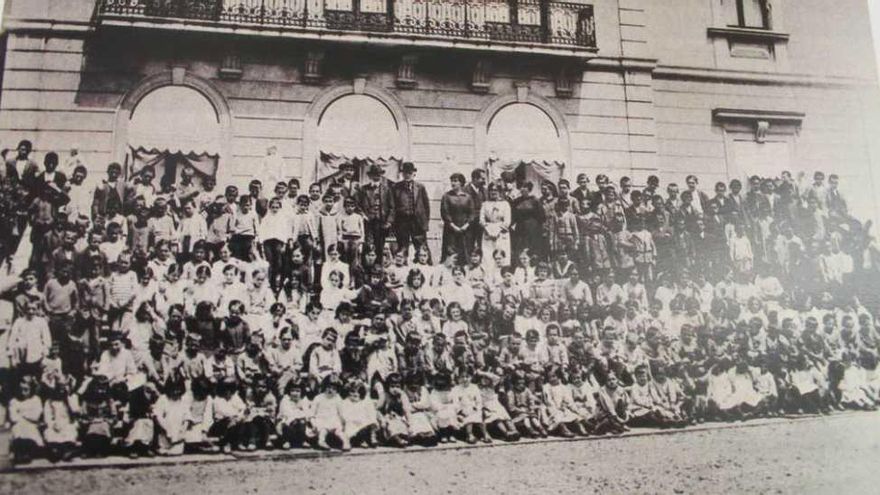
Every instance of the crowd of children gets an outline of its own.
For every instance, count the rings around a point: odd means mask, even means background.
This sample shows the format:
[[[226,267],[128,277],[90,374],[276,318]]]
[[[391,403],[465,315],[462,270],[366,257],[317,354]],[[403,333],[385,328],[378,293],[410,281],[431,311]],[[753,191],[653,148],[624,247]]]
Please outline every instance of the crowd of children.
[[[689,176],[685,193],[670,183],[664,199],[657,176],[637,191],[626,177],[617,188],[599,175],[595,192],[584,175],[573,192],[566,181],[542,184],[542,198],[529,198],[531,188],[510,177],[489,184],[490,203],[509,202],[515,212],[494,219],[470,245],[435,264],[426,243],[410,249],[364,242],[363,202],[351,184],[313,185],[301,196],[297,180],[278,183],[266,199],[257,180],[243,196],[232,185],[216,196],[209,177],[197,188],[188,179],[173,190],[155,190],[149,168],[127,183],[116,164],[93,192],[82,189],[85,168],[71,170],[72,184],[58,178],[56,155],[39,167],[20,151],[1,186],[20,201],[1,212],[10,238],[31,229],[29,267],[0,281],[0,420],[11,425],[15,460],[22,463],[41,455],[58,462],[75,456],[144,455],[305,447],[320,449],[486,442],[623,433],[631,427],[680,427],[697,422],[877,407],[880,391],[877,363],[880,341],[873,310],[861,290],[875,252],[865,227],[850,216],[833,175],[828,186],[819,172],[808,186],[787,176],[771,179],[752,178],[746,195],[738,181],[718,185],[712,199],[697,189],[697,178]],[[529,241],[496,242],[505,232],[516,232],[517,208],[534,199],[547,215]]]

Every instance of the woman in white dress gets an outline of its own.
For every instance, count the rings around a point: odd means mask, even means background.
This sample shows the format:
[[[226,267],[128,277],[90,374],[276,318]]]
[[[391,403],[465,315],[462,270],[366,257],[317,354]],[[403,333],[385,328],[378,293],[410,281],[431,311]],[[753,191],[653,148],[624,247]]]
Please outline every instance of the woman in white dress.
[[[510,264],[510,235],[509,231],[511,220],[511,212],[509,203],[501,198],[499,188],[496,183],[491,183],[488,188],[488,200],[483,203],[479,217],[480,224],[483,228],[482,249],[484,263],[487,269],[491,268],[494,263],[493,254],[496,250],[504,251],[504,265]]]

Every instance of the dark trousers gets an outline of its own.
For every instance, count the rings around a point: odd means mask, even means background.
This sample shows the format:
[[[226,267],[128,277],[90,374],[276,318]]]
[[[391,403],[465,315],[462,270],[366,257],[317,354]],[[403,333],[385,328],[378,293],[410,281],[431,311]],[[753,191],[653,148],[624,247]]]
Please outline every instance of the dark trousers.
[[[407,249],[411,243],[417,251],[426,243],[426,232],[421,226],[417,217],[412,215],[398,215],[395,220],[395,233],[398,249]]]
[[[273,291],[277,292],[281,287],[283,275],[283,269],[285,245],[283,241],[276,239],[270,239],[263,242],[263,251],[265,258],[269,265],[268,270],[270,285]]]
[[[233,256],[243,261],[250,261],[250,256],[254,238],[254,236],[250,235],[234,234],[230,240],[230,248],[232,256]]]
[[[441,261],[444,261],[451,254],[457,254],[457,263],[461,265],[466,265],[469,261],[470,252],[473,245],[470,235],[469,228],[462,232],[453,230],[449,224],[444,227],[442,243]]]
[[[385,229],[385,223],[381,220],[376,219],[374,220],[366,220],[365,225],[366,243],[373,246],[376,250],[377,254],[377,263],[381,265],[385,240],[387,233]]]
[[[49,274],[46,273],[46,267],[45,262],[49,257],[49,249],[47,239],[47,235],[51,230],[52,224],[38,224],[34,223],[32,227],[30,239],[32,244],[32,251],[29,263],[31,268],[37,271],[38,277],[41,281],[45,281]]]

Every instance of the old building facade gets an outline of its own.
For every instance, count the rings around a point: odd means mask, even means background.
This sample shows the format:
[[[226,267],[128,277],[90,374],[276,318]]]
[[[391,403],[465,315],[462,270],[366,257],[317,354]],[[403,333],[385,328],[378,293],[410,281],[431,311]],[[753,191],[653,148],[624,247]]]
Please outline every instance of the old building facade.
[[[877,144],[878,88],[865,0],[722,0],[572,0],[568,2],[529,0],[7,0],[4,22],[5,49],[0,97],[0,146],[12,149],[20,138],[32,139],[39,154],[78,147],[94,182],[110,161],[133,164],[146,155],[179,154],[207,157],[218,183],[246,184],[266,162],[267,149],[276,146],[286,177],[299,177],[306,183],[334,174],[339,162],[356,158],[384,163],[393,178],[399,159],[413,160],[431,196],[435,218],[451,172],[486,167],[493,173],[524,162],[545,177],[609,174],[613,180],[625,175],[642,184],[649,174],[660,174],[664,184],[697,173],[708,192],[716,181],[754,174],[775,175],[784,170],[810,174],[817,169],[839,173],[859,216],[878,218],[875,182],[880,180],[880,148]]]

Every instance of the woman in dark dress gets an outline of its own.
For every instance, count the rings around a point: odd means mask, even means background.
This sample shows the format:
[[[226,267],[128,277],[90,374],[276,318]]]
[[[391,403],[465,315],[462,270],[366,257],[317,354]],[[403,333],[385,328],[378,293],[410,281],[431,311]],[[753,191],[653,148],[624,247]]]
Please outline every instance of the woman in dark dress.
[[[465,176],[459,173],[450,175],[451,190],[444,194],[441,201],[441,216],[444,226],[442,245],[442,260],[446,260],[449,254],[454,253],[458,256],[457,260],[461,265],[468,262],[472,243],[470,237],[470,226],[478,219],[473,198],[464,190],[465,182]]]
[[[540,200],[531,195],[533,184],[529,182],[522,182],[518,184],[520,195],[512,201],[511,207],[512,225],[511,241],[513,254],[512,259],[517,259],[522,249],[529,249],[530,253],[535,253],[539,259],[546,259],[548,253],[542,233],[545,220],[545,211]]]

